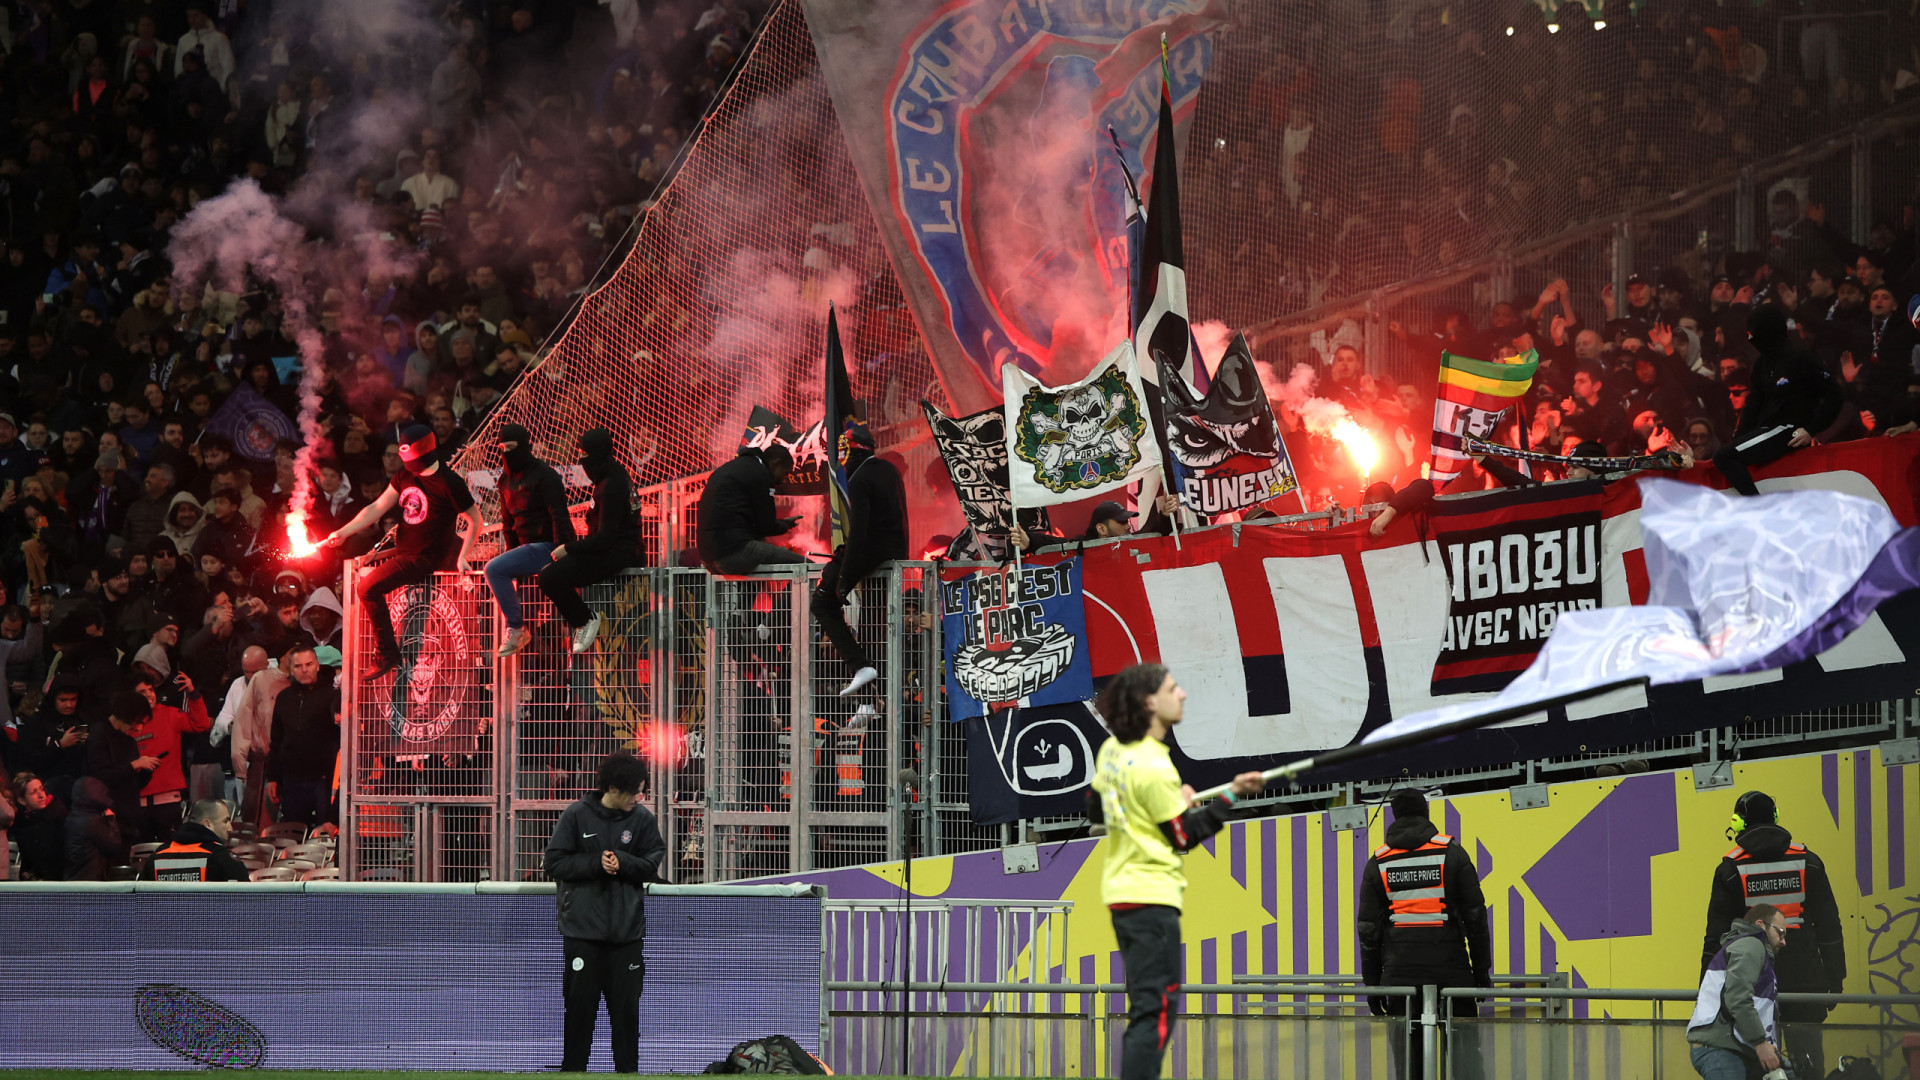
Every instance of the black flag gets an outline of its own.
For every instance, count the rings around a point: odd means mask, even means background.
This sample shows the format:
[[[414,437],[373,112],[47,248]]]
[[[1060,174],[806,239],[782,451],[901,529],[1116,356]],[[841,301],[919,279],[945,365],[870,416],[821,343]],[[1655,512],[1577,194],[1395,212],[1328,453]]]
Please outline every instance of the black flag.
[[[1155,352],[1165,354],[1187,381],[1205,391],[1207,379],[1193,348],[1189,323],[1182,234],[1179,211],[1178,165],[1174,116],[1163,43],[1163,83],[1146,211],[1145,235],[1140,246],[1132,313],[1135,352],[1144,378],[1158,382]]]

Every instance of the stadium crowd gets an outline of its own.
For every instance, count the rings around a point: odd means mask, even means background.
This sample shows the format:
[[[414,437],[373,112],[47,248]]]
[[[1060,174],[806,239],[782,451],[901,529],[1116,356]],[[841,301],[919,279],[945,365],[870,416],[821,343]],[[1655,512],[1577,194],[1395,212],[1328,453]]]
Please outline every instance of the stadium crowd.
[[[720,93],[767,5],[749,0],[696,0],[687,4],[560,0],[302,3],[268,0],[25,0],[0,7],[0,583],[6,594],[0,613],[0,837],[18,840],[23,873],[42,879],[94,878],[126,864],[129,844],[166,840],[196,799],[232,797],[253,821],[275,813],[322,826],[332,815],[341,611],[338,560],[369,548],[390,520],[338,551],[290,559],[286,527],[298,459],[313,462],[313,536],[326,535],[379,499],[401,467],[401,434],[426,424],[449,459],[552,334],[671,172],[690,131]],[[297,267],[297,288],[264,269],[242,281],[181,282],[169,241],[194,212],[248,180],[273,197],[305,235],[282,260]],[[301,312],[319,337],[324,372],[312,446],[299,441]]]
[[[1724,272],[1698,282],[1678,265],[1628,277],[1624,303],[1616,303],[1611,285],[1584,297],[1558,278],[1536,295],[1495,303],[1480,321],[1459,309],[1440,309],[1428,325],[1389,323],[1386,345],[1398,370],[1430,366],[1441,349],[1473,359],[1510,360],[1535,349],[1541,363],[1524,407],[1524,431],[1507,428],[1489,436],[1495,441],[1553,455],[1635,456],[1670,449],[1702,462],[1712,458],[1733,438],[1749,402],[1759,350],[1748,336],[1748,319],[1757,308],[1775,307],[1787,316],[1791,342],[1816,357],[1833,390],[1808,432],[1813,441],[1825,443],[1908,432],[1920,422],[1920,358],[1911,306],[1920,284],[1915,225],[1875,227],[1866,245],[1853,245],[1782,190],[1771,201],[1765,251],[1727,255]],[[1357,326],[1331,334],[1313,393],[1343,405],[1374,437],[1382,460],[1367,479],[1400,487],[1418,477],[1428,454],[1433,387],[1373,376]],[[1350,505],[1359,491],[1352,460],[1339,442],[1310,430],[1298,411],[1277,400],[1289,447],[1314,510],[1332,501]],[[1494,483],[1482,470],[1471,470],[1449,490]],[[1545,463],[1534,470],[1544,480],[1565,476],[1565,467]]]

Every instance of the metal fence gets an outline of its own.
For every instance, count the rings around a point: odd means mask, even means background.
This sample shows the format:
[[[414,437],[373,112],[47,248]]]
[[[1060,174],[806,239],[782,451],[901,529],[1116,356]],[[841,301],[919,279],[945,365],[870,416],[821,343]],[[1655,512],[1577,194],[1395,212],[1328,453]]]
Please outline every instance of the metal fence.
[[[1693,1076],[1684,1029],[1696,991],[1569,988],[1563,973],[1493,976],[1494,985],[1507,989],[1362,986],[1356,978],[1306,975],[1183,986],[1182,1012],[1171,1022],[1162,1072],[1169,1076],[1270,1080],[1299,1076],[1423,1080],[1587,1076],[1647,1080]],[[904,1060],[907,1074],[976,1077],[1119,1076],[1121,1037],[1127,1024],[1125,986],[1110,982],[1003,981],[882,983],[835,979],[826,982],[830,1003],[822,1054],[835,1069],[892,1069]],[[1904,1074],[1904,1017],[1920,1004],[1920,995],[1782,994],[1782,1000],[1850,1006],[1822,1026],[1825,1064],[1854,1056],[1888,1077]],[[1371,1016],[1368,997],[1386,998],[1396,1016]],[[1481,999],[1468,1016],[1447,1015],[1460,998]],[[901,1008],[901,989],[909,990],[915,1009]],[[847,997],[881,994],[881,1005]]]
[[[342,863],[348,878],[405,881],[539,880],[547,838],[564,807],[593,788],[597,763],[615,748],[633,748],[650,767],[648,798],[670,851],[662,876],[677,883],[715,882],[884,861],[904,854],[907,830],[931,825],[928,815],[909,814],[900,771],[930,772],[938,696],[937,631],[920,617],[930,567],[909,562],[861,583],[847,616],[881,674],[855,697],[838,695],[852,671],[813,630],[808,605],[820,568],[800,565],[766,577],[728,578],[686,569],[633,570],[582,594],[604,622],[595,648],[576,657],[564,627],[530,581],[519,586],[532,642],[513,659],[493,656],[505,629],[485,581],[478,573],[444,573],[393,596],[404,660],[397,674],[369,684],[356,677],[373,643],[348,577],[349,649],[343,686]],[[915,848],[921,855],[944,850],[936,829]]]

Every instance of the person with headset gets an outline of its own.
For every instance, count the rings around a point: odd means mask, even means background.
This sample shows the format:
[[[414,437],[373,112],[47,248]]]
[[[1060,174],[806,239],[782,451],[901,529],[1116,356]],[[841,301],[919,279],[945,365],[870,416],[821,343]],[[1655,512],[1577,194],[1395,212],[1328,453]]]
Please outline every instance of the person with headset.
[[[1727,927],[1758,905],[1772,905],[1784,916],[1785,940],[1775,959],[1780,991],[1790,993],[1840,993],[1847,970],[1838,907],[1821,857],[1793,841],[1791,834],[1779,824],[1777,807],[1771,796],[1756,790],[1743,793],[1736,802],[1727,834],[1737,845],[1717,865],[1712,880],[1702,958],[1703,977],[1720,947]],[[1821,1025],[1831,1006],[1783,1003],[1779,1009],[1784,1047],[1799,1074],[1807,1076],[1826,1076]]]

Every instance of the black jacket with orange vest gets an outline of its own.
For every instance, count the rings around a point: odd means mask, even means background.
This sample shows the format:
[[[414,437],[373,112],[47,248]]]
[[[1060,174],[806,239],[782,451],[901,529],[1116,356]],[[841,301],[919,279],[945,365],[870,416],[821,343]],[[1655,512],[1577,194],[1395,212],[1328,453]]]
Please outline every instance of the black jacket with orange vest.
[[[1426,818],[1405,818],[1394,821],[1386,830],[1386,844],[1372,852],[1360,882],[1357,922],[1363,976],[1368,985],[1488,986],[1492,961],[1488,917],[1478,875],[1471,859],[1456,839],[1440,833]]]
[[[172,841],[154,854],[140,874],[141,881],[249,881],[251,873],[230,852],[227,845],[205,826],[196,822],[186,822],[175,832]]]
[[[1762,824],[1743,831],[1714,871],[1708,911],[1709,938],[1702,962],[1702,971],[1719,947],[1719,934],[1755,904],[1768,903],[1780,909],[1789,919],[1785,943],[1774,961],[1783,993],[1840,992],[1847,969],[1838,907],[1823,862],[1816,854],[1793,842],[1790,832],[1776,824]],[[1825,1006],[1813,1006],[1823,1017]]]

